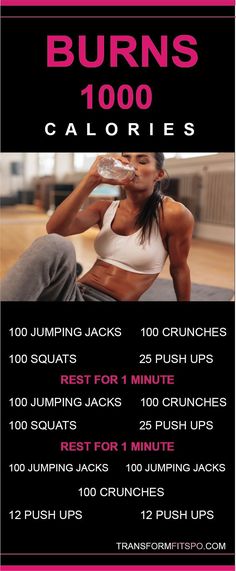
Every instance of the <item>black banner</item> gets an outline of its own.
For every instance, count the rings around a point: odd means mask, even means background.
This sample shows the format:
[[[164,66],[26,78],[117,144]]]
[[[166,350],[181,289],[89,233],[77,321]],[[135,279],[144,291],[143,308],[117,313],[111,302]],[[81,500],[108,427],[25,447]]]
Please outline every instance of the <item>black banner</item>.
[[[143,302],[137,305],[132,303],[113,305],[112,316],[106,303],[93,308],[93,303],[81,304],[75,312],[73,304],[20,304],[3,304],[3,378],[8,380],[3,385],[3,425],[4,429],[3,468],[3,515],[5,523],[3,530],[4,561],[21,564],[58,563],[82,564],[162,564],[166,562],[178,565],[217,564],[220,555],[225,565],[233,562],[233,503],[232,498],[233,476],[233,315],[231,303],[212,303],[207,305],[203,303],[184,304]]]
[[[179,151],[232,151],[234,147],[234,28],[233,7],[153,7],[121,7],[3,8],[2,38],[5,51],[2,63],[2,106],[3,110],[2,151],[115,151],[130,148],[137,151],[142,140],[143,147]]]

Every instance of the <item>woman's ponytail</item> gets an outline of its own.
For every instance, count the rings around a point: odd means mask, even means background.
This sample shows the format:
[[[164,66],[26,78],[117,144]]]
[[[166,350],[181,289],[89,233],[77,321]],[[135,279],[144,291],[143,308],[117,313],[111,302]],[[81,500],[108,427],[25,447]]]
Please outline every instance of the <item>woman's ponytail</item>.
[[[136,219],[136,226],[142,229],[141,236],[141,243],[145,243],[144,242],[147,237],[150,241],[151,232],[152,232],[153,223],[159,225],[160,209],[163,215],[163,201],[164,195],[162,191],[163,186],[163,182],[166,183],[166,178],[165,181],[157,181],[154,187],[153,193],[146,201],[142,210],[138,215]],[[157,169],[163,170],[164,166],[164,162],[165,158],[163,153],[154,153]]]

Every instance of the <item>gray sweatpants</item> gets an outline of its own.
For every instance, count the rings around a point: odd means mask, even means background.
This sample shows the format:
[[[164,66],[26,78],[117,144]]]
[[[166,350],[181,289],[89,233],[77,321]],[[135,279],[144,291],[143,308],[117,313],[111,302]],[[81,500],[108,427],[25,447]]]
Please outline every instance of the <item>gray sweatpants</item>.
[[[115,299],[91,287],[81,283],[76,282],[76,259],[74,245],[69,241],[57,234],[50,234],[35,240],[32,244],[23,254],[12,268],[3,279],[1,285],[1,301],[116,301]]]

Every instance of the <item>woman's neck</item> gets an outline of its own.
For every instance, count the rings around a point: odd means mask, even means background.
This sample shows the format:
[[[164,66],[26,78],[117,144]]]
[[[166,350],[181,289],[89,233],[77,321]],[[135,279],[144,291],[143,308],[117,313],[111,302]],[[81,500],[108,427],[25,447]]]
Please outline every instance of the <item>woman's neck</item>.
[[[131,210],[136,210],[141,209],[147,200],[151,195],[153,191],[148,190],[141,193],[137,193],[133,194],[127,192],[126,199],[125,199],[127,207]]]

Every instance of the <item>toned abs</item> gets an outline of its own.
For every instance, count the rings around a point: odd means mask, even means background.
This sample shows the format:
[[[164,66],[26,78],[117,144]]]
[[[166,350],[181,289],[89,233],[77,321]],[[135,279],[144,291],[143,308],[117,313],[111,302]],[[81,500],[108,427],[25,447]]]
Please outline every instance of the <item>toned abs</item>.
[[[83,277],[79,279],[79,282],[95,288],[113,297],[119,301],[137,301],[140,297],[151,285],[159,274],[141,274],[127,271],[98,259],[94,265]]]

